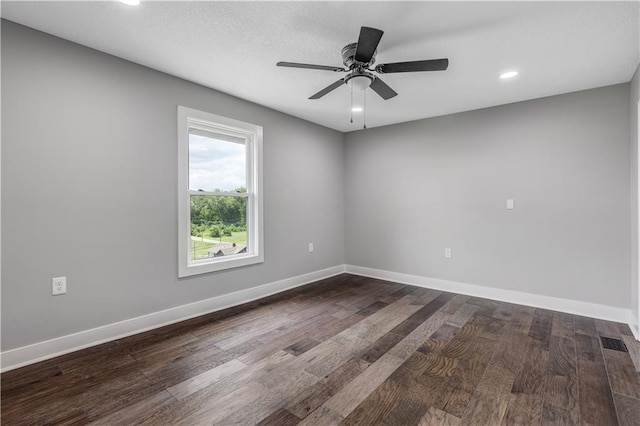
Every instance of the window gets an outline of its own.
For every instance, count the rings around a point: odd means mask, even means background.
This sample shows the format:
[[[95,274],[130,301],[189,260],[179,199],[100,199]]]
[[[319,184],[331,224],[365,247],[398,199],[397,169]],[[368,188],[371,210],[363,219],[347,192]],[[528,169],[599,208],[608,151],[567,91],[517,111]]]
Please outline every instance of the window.
[[[178,110],[178,173],[179,277],[211,272],[263,262],[262,213],[262,127],[180,106]]]

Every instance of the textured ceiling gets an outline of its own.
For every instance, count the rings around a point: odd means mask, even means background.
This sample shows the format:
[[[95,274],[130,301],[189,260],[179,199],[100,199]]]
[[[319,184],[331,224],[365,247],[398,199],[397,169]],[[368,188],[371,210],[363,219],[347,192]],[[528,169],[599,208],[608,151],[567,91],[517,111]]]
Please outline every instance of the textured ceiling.
[[[367,94],[367,127],[373,127],[486,107],[629,81],[640,59],[639,48],[640,15],[638,2],[293,2],[144,2],[134,8],[117,2],[14,2],[2,1],[2,17],[114,55],[340,131],[350,131],[362,128],[362,115],[356,115],[354,124],[350,124],[350,93],[347,87],[341,87],[319,100],[307,100],[309,96],[340,78],[341,74],[325,71],[275,67],[278,60],[341,66],[340,49],[357,40],[360,26],[372,26],[386,31],[378,48],[377,63],[449,57],[450,65],[447,71],[404,74],[388,74],[381,77],[400,95],[386,102],[369,90]],[[500,72],[510,69],[521,71],[516,79],[505,81],[497,79]]]

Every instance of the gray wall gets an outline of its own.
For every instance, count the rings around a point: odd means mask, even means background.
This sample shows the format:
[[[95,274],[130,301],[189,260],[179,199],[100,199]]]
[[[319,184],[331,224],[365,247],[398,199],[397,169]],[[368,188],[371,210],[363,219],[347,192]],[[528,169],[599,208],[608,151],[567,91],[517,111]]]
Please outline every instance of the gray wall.
[[[635,187],[630,187],[629,151],[637,148],[635,112],[639,96],[638,71],[631,85],[621,85],[343,135],[321,127],[2,20],[2,349],[6,350],[340,264],[350,264],[630,308],[629,288],[633,288],[637,312],[637,287],[631,285],[630,274],[637,245],[632,245],[631,214],[635,217]],[[176,168],[176,105],[180,104],[264,126],[265,222],[266,261],[263,265],[177,280]],[[67,275],[68,295],[51,297],[50,277]],[[505,211],[505,198],[516,198],[516,211]],[[453,247],[453,260],[443,258],[444,247]],[[314,242],[315,253],[307,253],[307,242]]]
[[[345,139],[346,195],[346,259],[348,264],[620,307],[630,308],[630,242],[629,84],[598,89],[347,134]],[[506,198],[515,198],[516,210],[505,210]],[[453,248],[453,259],[443,258],[446,247]]]
[[[146,68],[2,20],[2,349],[7,350],[79,331],[344,263],[344,138],[342,134]],[[183,105],[264,126],[264,176],[265,264],[181,280],[177,280],[177,166],[176,127],[177,105]],[[51,277],[68,276],[68,295],[51,297]],[[315,253],[307,253],[307,242],[314,242]]]
[[[639,295],[638,266],[638,131],[639,127],[638,118],[638,104],[640,101],[640,65],[636,71],[631,81],[630,88],[630,107],[631,127],[630,125],[631,141],[631,210],[632,237],[631,254],[631,306],[633,313],[633,325],[639,333],[638,325],[640,321]]]

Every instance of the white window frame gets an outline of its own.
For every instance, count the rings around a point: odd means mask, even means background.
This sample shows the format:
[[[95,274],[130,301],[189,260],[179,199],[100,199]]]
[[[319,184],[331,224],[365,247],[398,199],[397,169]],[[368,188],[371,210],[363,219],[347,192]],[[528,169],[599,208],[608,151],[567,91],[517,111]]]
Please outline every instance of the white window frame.
[[[178,105],[178,257],[178,277],[185,277],[229,269],[264,262],[262,179],[262,149],[263,129],[259,126]],[[247,253],[196,260],[190,259],[191,233],[191,195],[234,196],[242,196],[247,198]],[[246,194],[223,192],[213,192],[191,191],[189,187],[189,129],[228,135],[244,139],[246,143],[246,178]]]

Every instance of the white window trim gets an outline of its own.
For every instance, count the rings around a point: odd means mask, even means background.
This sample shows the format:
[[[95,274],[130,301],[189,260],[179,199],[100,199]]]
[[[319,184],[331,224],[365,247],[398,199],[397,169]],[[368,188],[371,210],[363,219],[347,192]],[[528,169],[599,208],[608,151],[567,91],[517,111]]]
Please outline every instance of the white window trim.
[[[264,262],[262,159],[262,148],[263,130],[261,126],[255,125],[182,106],[178,106],[178,257],[178,277],[185,277],[229,269]],[[247,141],[247,198],[249,198],[249,208],[247,212],[247,240],[249,252],[245,254],[212,258],[194,261],[190,259],[191,232],[190,221],[191,195],[228,195],[229,193],[195,192],[189,190],[189,128],[195,128],[244,137]]]

